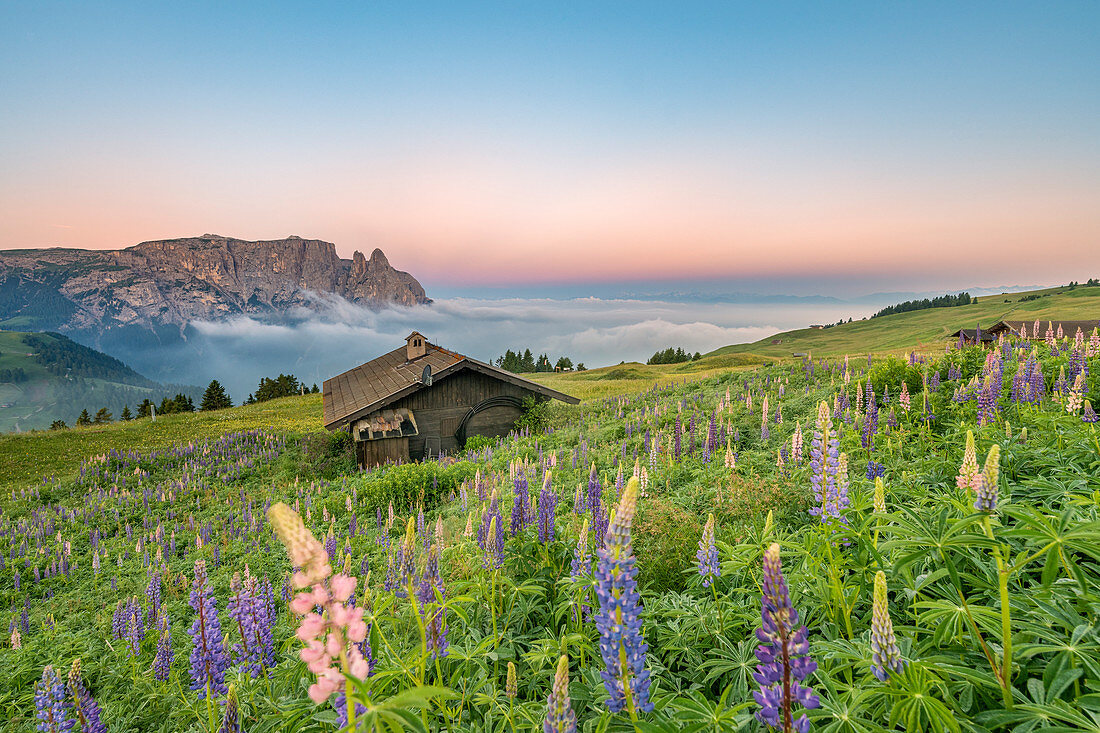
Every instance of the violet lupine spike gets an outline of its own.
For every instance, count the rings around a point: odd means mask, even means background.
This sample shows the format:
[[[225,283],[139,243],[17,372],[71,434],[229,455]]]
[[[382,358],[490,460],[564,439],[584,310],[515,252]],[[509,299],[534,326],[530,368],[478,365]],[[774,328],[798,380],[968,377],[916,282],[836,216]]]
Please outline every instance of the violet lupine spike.
[[[226,705],[223,715],[221,725],[218,730],[218,733],[241,733],[236,688],[232,684],[229,688]]]
[[[71,706],[63,684],[52,666],[46,666],[43,671],[42,677],[35,685],[35,695],[36,715],[39,721],[38,730],[44,733],[60,733],[71,730],[77,721],[70,716]]]
[[[697,559],[699,573],[702,577],[702,585],[709,588],[715,579],[721,576],[718,553],[715,543],[715,522],[714,515],[710,514],[703,530],[702,536],[698,544]]]
[[[102,720],[100,708],[85,686],[80,674],[80,658],[74,659],[68,677],[68,692],[70,697],[76,725],[82,733],[106,733],[107,729]]]
[[[427,649],[433,659],[445,657],[448,655],[448,626],[446,618],[446,610],[442,605],[446,600],[446,590],[439,572],[437,548],[431,547],[425,569],[417,593],[425,628]]]
[[[529,487],[525,472],[521,470],[517,474],[514,480],[514,501],[510,521],[510,531],[512,536],[517,536],[531,523],[528,514],[530,501],[529,496]]]
[[[166,612],[160,616],[160,634],[157,643],[153,666],[155,679],[162,681],[168,681],[172,664],[174,660],[174,652],[172,647],[170,623]]]
[[[821,518],[822,523],[831,517],[835,518],[840,516],[837,498],[837,474],[839,466],[839,441],[832,424],[831,412],[827,402],[821,401],[818,409],[817,424],[811,444],[811,481],[817,505],[810,508],[810,513]]]
[[[603,545],[599,550],[595,578],[600,611],[596,618],[596,625],[600,635],[600,650],[606,668],[601,672],[609,696],[608,705],[611,712],[630,711],[650,712],[654,707],[649,698],[650,674],[645,667],[645,658],[648,648],[643,636],[640,615],[641,607],[636,578],[637,570],[631,544],[631,527],[636,507],[639,480],[631,477],[616,511],[610,520]]]
[[[551,474],[548,470],[545,475],[538,503],[538,538],[541,543],[546,544],[554,540],[556,510],[558,499],[557,493],[552,490],[550,480]]]
[[[562,655],[559,660],[552,688],[547,701],[547,711],[543,726],[543,733],[576,733],[576,715],[572,709],[569,694],[569,663],[567,655]]]
[[[872,672],[881,681],[886,681],[891,673],[898,674],[903,670],[904,662],[901,657],[888,608],[887,584],[884,572],[880,570],[876,574],[874,585],[871,644],[872,654]]]
[[[809,729],[809,721],[805,713],[794,719],[796,703],[809,710],[819,706],[820,701],[810,688],[801,684],[818,667],[810,657],[806,626],[799,624],[799,616],[791,603],[786,581],[782,571],[779,543],[772,543],[764,555],[761,607],[762,626],[755,632],[760,644],[755,653],[760,663],[752,677],[762,688],[754,694],[754,698],[761,708],[756,714],[757,720],[785,733],[806,733]]]
[[[190,688],[197,692],[199,699],[205,699],[208,690],[216,695],[224,695],[228,689],[225,684],[225,672],[229,666],[229,659],[224,647],[224,643],[214,597],[207,580],[205,561],[199,558],[195,565],[195,573],[189,604],[197,615],[188,633],[193,639],[193,647],[190,657],[192,682]]]

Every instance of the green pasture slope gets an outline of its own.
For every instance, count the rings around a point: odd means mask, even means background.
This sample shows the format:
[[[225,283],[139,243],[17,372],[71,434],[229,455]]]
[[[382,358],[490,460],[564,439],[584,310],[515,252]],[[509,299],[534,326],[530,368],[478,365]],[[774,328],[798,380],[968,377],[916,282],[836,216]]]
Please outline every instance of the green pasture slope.
[[[728,345],[706,355],[751,354],[770,357],[790,357],[795,353],[809,353],[815,356],[830,356],[847,354],[892,353],[915,349],[923,353],[941,353],[949,335],[961,328],[973,328],[977,325],[990,326],[1001,320],[1047,320],[1057,318],[1072,320],[1100,317],[1100,287],[1079,286],[980,297],[977,303],[971,305],[913,311],[859,321],[819,330],[806,328],[782,333],[752,343]],[[1031,295],[1040,296],[1032,300],[1022,300]]]
[[[148,418],[80,428],[0,435],[0,493],[32,485],[49,476],[68,478],[76,474],[83,460],[116,449],[120,451],[135,450],[144,452],[177,444],[216,438],[228,432],[262,429],[277,433],[301,434],[321,430],[321,395],[303,395],[211,412],[181,413],[159,416],[154,421]]]

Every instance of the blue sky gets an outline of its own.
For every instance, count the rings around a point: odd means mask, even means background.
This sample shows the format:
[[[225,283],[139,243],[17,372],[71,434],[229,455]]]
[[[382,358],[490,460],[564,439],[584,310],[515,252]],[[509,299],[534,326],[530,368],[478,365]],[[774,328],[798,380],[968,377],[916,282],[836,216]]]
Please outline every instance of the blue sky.
[[[1100,3],[895,3],[808,3],[191,4],[7,3],[0,9],[0,246],[123,247],[142,240],[214,232],[251,239],[297,234],[333,240],[343,255],[382,246],[394,264],[432,282],[463,286],[727,277],[864,279],[884,289],[935,287],[947,263],[982,276],[960,278],[962,285],[1085,279],[1100,232]]]

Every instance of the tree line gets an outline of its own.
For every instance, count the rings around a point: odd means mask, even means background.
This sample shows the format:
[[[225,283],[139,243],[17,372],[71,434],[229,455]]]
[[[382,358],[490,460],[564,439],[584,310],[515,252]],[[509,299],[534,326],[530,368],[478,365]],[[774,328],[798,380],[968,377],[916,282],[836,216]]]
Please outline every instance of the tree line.
[[[128,404],[124,406],[118,420],[126,421],[160,415],[213,411],[233,407],[233,401],[221,383],[215,379],[207,386],[197,408],[191,396],[181,392],[172,397],[164,396],[158,404],[146,397],[137,406],[135,414]],[[254,404],[278,398],[300,394],[320,393],[316,383],[309,387],[292,375],[281,374],[274,378],[262,377],[257,388],[242,404]],[[107,407],[101,407],[93,415],[85,407],[74,422],[77,427],[114,423],[114,415]],[[58,419],[50,425],[51,431],[69,427],[65,421]]]
[[[886,307],[875,313],[871,318],[899,313],[933,308],[961,306],[977,303],[977,299],[966,292],[962,292],[955,295],[948,294],[928,299],[911,300]]]
[[[506,350],[505,354],[492,362],[495,366],[514,373],[525,373],[563,371],[584,371],[586,368],[582,362],[575,365],[569,356],[560,356],[556,362],[552,362],[548,354],[543,353],[536,358],[528,347],[522,353]]]
[[[656,352],[647,360],[646,364],[651,365],[658,365],[682,363],[697,360],[703,358],[699,352],[692,354],[688,353],[681,347],[670,347]]]

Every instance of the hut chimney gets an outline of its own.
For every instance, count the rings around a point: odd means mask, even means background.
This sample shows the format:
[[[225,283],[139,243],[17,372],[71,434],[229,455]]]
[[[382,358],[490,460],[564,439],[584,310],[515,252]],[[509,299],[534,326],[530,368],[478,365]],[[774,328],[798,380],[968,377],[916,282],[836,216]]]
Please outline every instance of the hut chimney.
[[[427,342],[423,335],[418,332],[414,331],[406,339],[407,344],[406,349],[406,355],[407,361],[412,361],[425,355],[427,350]]]

